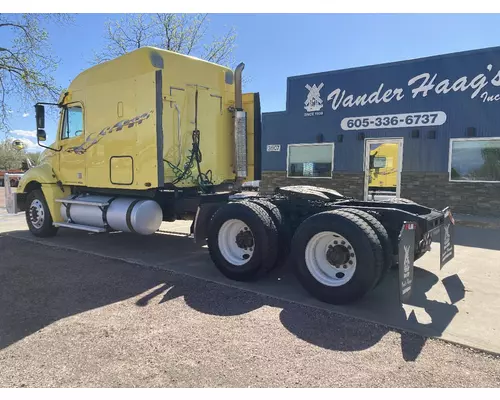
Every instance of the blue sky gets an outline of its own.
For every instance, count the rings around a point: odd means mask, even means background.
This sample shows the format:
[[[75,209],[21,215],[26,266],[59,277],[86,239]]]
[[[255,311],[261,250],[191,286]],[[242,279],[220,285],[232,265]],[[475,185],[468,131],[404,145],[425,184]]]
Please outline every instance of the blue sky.
[[[246,65],[244,73],[252,78],[245,88],[245,92],[260,92],[263,112],[285,110],[286,78],[290,76],[379,63],[500,45],[500,15],[489,14],[457,15],[401,14],[388,15],[380,14],[211,14],[211,33],[221,33],[228,26],[234,26],[238,31],[237,46],[234,55],[236,61],[243,61]],[[73,26],[61,27],[55,24],[48,28],[53,50],[62,61],[56,74],[59,85],[66,86],[82,70],[89,67],[93,52],[103,47],[104,24],[107,19],[120,17],[115,14],[79,14],[74,16]],[[31,131],[35,129],[32,107],[15,114],[11,120],[12,130]],[[54,126],[47,126],[48,142],[54,139]],[[26,112],[31,115],[23,117]]]

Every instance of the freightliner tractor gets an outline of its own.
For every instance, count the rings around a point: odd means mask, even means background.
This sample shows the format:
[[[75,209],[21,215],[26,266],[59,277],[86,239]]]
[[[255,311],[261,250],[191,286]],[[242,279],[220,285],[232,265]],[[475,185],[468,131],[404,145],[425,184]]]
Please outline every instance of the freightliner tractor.
[[[45,148],[45,163],[28,170],[22,178],[16,191],[18,210],[25,211],[27,223],[32,234],[39,237],[55,236],[60,227],[99,233],[117,231],[146,235],[155,234],[163,221],[191,220],[191,237],[198,243],[206,243],[213,262],[223,275],[233,280],[250,281],[260,278],[285,260],[290,260],[300,282],[311,295],[324,302],[338,304],[354,302],[374,289],[392,267],[399,267],[401,300],[411,293],[413,262],[429,250],[434,234],[441,232],[442,265],[454,256],[450,230],[452,218],[448,208],[440,211],[408,201],[363,201],[346,197],[334,190],[315,186],[290,186],[277,188],[273,194],[247,194],[242,189],[243,182],[259,179],[261,138],[261,116],[258,93],[242,94],[243,62],[234,70],[199,59],[151,47],[144,47],[112,60],[92,67],[78,75],[62,93],[57,103],[37,103],[35,107],[38,144]],[[45,107],[56,107],[60,114],[55,142],[48,146],[40,143],[46,141]]]

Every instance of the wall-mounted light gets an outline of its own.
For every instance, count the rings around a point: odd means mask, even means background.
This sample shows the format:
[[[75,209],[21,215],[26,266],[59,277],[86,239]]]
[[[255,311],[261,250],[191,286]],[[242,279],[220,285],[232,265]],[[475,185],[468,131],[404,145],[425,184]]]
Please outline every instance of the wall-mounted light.
[[[359,132],[357,136],[358,140],[363,140],[365,139],[365,135],[364,132]]]
[[[419,138],[419,130],[412,130],[411,134],[411,138]]]
[[[316,139],[317,143],[322,143],[324,140],[323,135],[324,134],[320,133],[316,136]]]
[[[466,136],[469,137],[473,137],[477,136],[476,133],[476,128],[472,127],[468,127],[466,132]]]
[[[427,132],[427,138],[430,139],[435,139],[436,137],[436,131],[434,130],[432,130]]]
[[[341,143],[342,141],[343,143],[343,134],[338,134],[337,137],[337,142]]]

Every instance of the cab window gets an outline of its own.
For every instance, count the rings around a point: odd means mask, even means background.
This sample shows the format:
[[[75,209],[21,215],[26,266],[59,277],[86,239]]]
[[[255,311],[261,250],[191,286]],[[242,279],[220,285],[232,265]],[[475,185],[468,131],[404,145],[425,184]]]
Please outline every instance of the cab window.
[[[386,157],[375,157],[374,159],[374,163],[373,167],[376,168],[385,168],[386,166]]]
[[[73,106],[67,108],[65,112],[64,118],[63,129],[61,136],[62,140],[63,139],[73,138],[79,136],[83,133],[83,114],[81,106]]]

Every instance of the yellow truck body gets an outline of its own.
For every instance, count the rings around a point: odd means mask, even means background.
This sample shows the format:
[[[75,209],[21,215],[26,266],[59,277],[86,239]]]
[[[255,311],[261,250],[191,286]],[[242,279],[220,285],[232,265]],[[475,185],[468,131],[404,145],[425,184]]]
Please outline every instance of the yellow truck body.
[[[375,149],[370,151],[370,156],[372,160],[370,168],[370,178],[369,187],[391,190],[396,190],[397,184],[397,172],[399,145],[396,143],[383,143]]]
[[[59,100],[62,107],[55,141],[47,152],[46,161],[51,167],[34,168],[22,179],[21,191],[34,179],[43,184],[59,182],[63,186],[76,186],[113,189],[148,190],[174,182],[192,153],[193,131],[198,130],[202,160],[200,164],[203,173],[216,185],[235,180],[234,161],[233,116],[230,110],[235,101],[234,73],[231,69],[195,58],[156,48],[144,47],[88,69],[75,78]],[[244,94],[243,99],[244,108],[247,112],[248,144],[248,180],[254,179],[254,138],[255,124],[260,123],[260,111],[254,112],[256,94]],[[191,172],[174,185],[179,188],[197,186],[198,167],[195,162]]]

